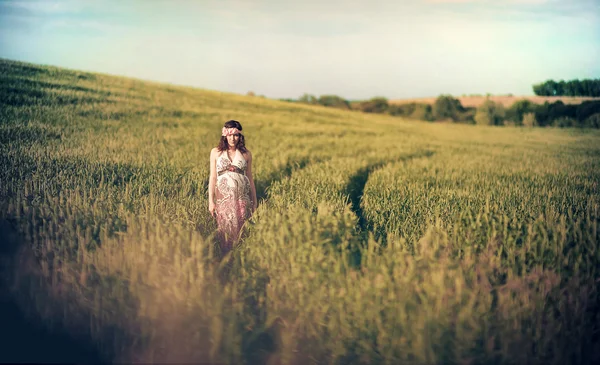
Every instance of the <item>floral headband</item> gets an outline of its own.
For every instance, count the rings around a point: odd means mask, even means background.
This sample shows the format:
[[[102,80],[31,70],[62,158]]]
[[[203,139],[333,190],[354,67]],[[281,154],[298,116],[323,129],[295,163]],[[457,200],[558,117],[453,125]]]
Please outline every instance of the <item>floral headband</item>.
[[[238,134],[242,132],[236,128],[227,128],[223,127],[222,130],[222,136],[227,136],[235,134]]]

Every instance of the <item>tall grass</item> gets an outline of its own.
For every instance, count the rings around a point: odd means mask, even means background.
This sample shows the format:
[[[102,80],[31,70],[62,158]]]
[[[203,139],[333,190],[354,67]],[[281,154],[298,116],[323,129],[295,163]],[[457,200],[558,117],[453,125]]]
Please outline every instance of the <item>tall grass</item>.
[[[60,325],[90,340],[106,357],[115,361],[261,363],[590,363],[599,360],[599,186],[599,132],[546,129],[508,129],[406,122],[395,118],[300,105],[2,60],[0,147],[0,218],[17,232],[20,243],[9,270],[13,299],[51,327]],[[207,211],[208,157],[224,121],[239,119],[255,161],[254,174],[261,203],[246,228],[239,246],[230,257],[220,258],[213,239],[215,223]]]

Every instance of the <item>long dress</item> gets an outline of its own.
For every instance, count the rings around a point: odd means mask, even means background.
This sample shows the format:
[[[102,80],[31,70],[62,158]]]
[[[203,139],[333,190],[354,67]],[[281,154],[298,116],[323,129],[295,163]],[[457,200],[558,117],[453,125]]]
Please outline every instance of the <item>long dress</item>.
[[[236,150],[233,160],[230,160],[227,151],[222,151],[217,158],[216,164],[217,176],[217,180],[215,192],[216,202],[216,216],[218,228],[217,235],[219,239],[222,253],[224,254],[231,250],[238,239],[243,225],[251,214],[250,182],[246,174],[247,163],[241,152]]]

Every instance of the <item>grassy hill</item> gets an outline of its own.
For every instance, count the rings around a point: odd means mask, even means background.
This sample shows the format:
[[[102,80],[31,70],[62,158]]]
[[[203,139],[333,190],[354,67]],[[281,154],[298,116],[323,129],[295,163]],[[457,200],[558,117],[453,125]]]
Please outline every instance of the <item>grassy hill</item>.
[[[51,329],[59,328],[83,341],[103,358],[122,361],[165,362],[392,364],[405,363],[590,363],[600,359],[599,274],[600,132],[545,128],[501,128],[406,121],[399,118],[304,105],[2,60],[0,64],[0,183],[3,259],[10,299],[22,312]],[[254,159],[254,173],[260,204],[230,262],[217,260],[212,238],[216,226],[207,209],[208,158],[227,119],[239,119]]]

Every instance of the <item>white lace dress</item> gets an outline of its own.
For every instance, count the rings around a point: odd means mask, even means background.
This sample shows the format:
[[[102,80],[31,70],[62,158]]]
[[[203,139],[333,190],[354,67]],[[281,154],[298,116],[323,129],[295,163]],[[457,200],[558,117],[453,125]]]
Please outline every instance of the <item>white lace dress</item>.
[[[222,251],[226,252],[232,249],[239,236],[242,227],[246,220],[250,217],[252,204],[250,196],[250,185],[249,180],[246,174],[247,163],[244,157],[240,151],[236,150],[233,160],[230,160],[227,151],[222,151],[217,158],[216,164],[217,180],[215,192],[216,202],[216,215],[218,227],[218,234]]]

